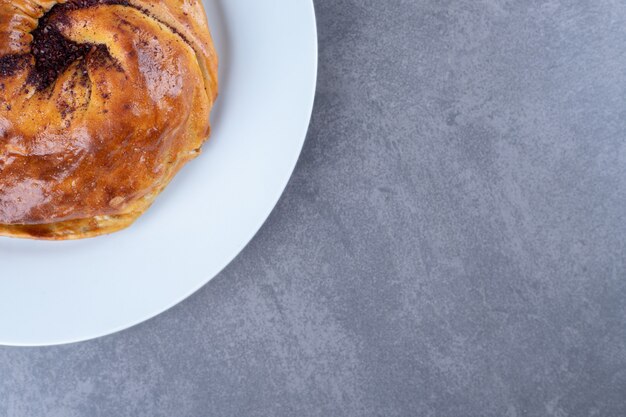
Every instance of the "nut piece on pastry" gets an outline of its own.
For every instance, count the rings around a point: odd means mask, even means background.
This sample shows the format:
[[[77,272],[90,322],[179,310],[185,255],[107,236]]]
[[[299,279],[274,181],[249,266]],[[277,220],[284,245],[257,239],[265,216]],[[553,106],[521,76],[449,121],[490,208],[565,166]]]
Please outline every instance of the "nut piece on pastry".
[[[114,232],[127,227],[145,211],[183,165],[197,156],[210,131],[209,115],[217,95],[217,59],[202,4],[199,0],[0,0],[0,235],[16,237],[59,240],[84,238]]]

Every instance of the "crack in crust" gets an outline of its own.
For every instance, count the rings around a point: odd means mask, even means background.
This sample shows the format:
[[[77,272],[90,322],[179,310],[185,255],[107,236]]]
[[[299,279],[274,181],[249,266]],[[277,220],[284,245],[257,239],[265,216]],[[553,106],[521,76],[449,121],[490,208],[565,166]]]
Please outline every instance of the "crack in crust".
[[[134,8],[163,24],[187,43],[193,46],[177,29],[151,15],[148,10],[132,4],[126,0],[69,0],[68,2],[56,4],[38,20],[38,25],[31,33],[33,39],[30,54],[10,55],[0,57],[0,76],[11,76],[29,62],[29,55],[34,57],[34,66],[30,72],[27,82],[39,90],[47,89],[73,62],[84,59],[89,53],[97,51],[98,57],[108,57],[107,61],[115,63],[115,59],[108,53],[108,49],[104,45],[80,44],[67,39],[60,31],[57,25],[67,19],[67,13],[77,10],[106,5],[117,5]]]

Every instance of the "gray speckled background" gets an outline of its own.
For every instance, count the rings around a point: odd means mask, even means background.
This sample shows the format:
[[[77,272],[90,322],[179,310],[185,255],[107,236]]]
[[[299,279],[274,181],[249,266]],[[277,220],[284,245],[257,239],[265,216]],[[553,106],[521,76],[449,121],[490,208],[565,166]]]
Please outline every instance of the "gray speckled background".
[[[222,274],[189,300],[155,319],[117,335],[77,345],[42,349],[0,348],[0,417],[340,416],[451,416],[455,417],[580,416],[624,417],[626,410],[626,4],[620,0],[453,0],[319,0],[320,70],[317,100],[308,140],[293,179],[273,215],[249,247]]]

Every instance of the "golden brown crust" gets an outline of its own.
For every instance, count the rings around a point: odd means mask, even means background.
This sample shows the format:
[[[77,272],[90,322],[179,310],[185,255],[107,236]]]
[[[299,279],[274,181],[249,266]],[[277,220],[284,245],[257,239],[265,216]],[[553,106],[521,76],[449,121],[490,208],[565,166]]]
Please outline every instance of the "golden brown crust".
[[[67,1],[0,0],[0,235],[41,239],[76,239],[114,232],[128,226],[145,211],[182,166],[196,156],[210,129],[209,114],[217,95],[217,60],[201,2],[194,0],[167,0],[158,2],[143,0],[73,0]],[[64,42],[57,55],[45,49],[54,49],[52,42]]]

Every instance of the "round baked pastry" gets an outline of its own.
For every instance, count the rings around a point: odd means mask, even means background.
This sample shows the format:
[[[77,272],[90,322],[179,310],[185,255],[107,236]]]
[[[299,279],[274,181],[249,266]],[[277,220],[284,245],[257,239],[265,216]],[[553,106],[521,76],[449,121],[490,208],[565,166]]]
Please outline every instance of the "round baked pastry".
[[[145,211],[183,165],[197,156],[210,131],[209,115],[217,94],[217,60],[202,4],[196,0],[70,0],[64,1],[0,0],[0,235],[41,239],[76,239],[110,233],[127,227]]]

